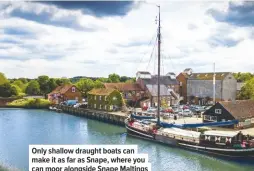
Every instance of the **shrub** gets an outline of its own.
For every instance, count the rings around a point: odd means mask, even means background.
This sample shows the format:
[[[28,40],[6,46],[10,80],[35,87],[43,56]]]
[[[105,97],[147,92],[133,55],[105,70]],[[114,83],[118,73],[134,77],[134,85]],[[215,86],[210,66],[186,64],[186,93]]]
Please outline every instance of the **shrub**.
[[[21,99],[15,100],[7,104],[7,106],[12,107],[28,108],[48,108],[50,106],[50,102],[49,101],[45,99],[40,99],[28,98],[26,99]]]

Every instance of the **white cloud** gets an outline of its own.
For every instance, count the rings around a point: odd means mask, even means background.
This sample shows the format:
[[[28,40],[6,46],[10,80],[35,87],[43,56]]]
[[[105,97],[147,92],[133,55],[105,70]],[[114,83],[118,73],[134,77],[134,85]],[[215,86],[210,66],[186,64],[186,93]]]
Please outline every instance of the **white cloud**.
[[[8,77],[36,77],[39,75],[46,74],[53,77],[60,77],[65,76],[69,77],[81,75],[92,76],[106,76],[111,73],[116,72],[121,75],[134,76],[137,70],[143,70],[147,68],[152,72],[157,64],[155,57],[153,57],[148,68],[148,63],[152,50],[153,44],[148,47],[147,45],[152,37],[156,32],[155,18],[157,14],[158,10],[155,5],[149,4],[142,5],[138,8],[134,9],[123,17],[110,17],[98,18],[83,14],[79,11],[59,9],[58,7],[43,4],[27,3],[15,3],[2,13],[5,17],[0,17],[0,35],[2,35],[1,29],[12,27],[19,29],[20,27],[27,30],[35,37],[24,37],[9,35],[3,35],[5,38],[22,41],[23,46],[17,45],[10,46],[5,44],[3,49],[0,48],[0,56],[10,56],[10,59],[1,59],[0,65],[1,71],[5,73]],[[192,68],[198,72],[212,72],[212,62],[217,62],[216,69],[222,71],[254,71],[250,64],[254,64],[252,55],[253,51],[252,46],[254,42],[250,38],[252,33],[250,29],[244,28],[240,28],[224,23],[218,23],[205,12],[210,8],[222,11],[226,11],[228,7],[227,3],[221,2],[216,3],[202,2],[168,2],[164,1],[160,3],[161,7],[162,33],[162,55],[168,58],[163,57],[163,63],[164,73],[172,71],[177,73],[188,67]],[[94,28],[94,31],[84,31],[63,27],[49,25],[14,17],[6,17],[12,10],[19,8],[24,11],[29,11],[39,15],[46,11],[50,16],[49,21],[62,21],[70,22],[72,18],[76,23],[85,28]],[[231,47],[223,46],[211,47],[209,40],[214,37],[224,39],[243,40],[235,46]],[[138,42],[148,42],[142,45],[134,45],[130,47],[123,47],[124,45],[136,43]],[[4,45],[3,44],[0,37],[0,46]],[[15,60],[25,58],[31,58],[24,60]],[[244,61],[248,59],[248,64]],[[51,59],[56,56],[55,60]],[[143,60],[140,59],[144,56]]]

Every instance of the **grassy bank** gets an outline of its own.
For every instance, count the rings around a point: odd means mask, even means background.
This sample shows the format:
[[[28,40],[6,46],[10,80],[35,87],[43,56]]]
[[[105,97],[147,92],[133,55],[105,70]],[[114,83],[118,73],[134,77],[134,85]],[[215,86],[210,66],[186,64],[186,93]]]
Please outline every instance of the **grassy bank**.
[[[15,108],[20,108],[37,109],[45,109],[49,107],[50,106],[50,102],[49,101],[45,99],[40,99],[29,98],[25,99],[21,99],[15,100],[9,103],[8,103],[6,107]]]

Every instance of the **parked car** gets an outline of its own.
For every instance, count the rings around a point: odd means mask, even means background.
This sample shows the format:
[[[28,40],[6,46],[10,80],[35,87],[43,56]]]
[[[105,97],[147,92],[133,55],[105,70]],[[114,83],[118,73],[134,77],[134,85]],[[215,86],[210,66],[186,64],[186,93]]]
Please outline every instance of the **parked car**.
[[[144,111],[148,110],[148,106],[143,106],[142,109]]]
[[[157,108],[153,107],[149,107],[147,110],[147,112],[156,112],[157,110]]]
[[[173,113],[174,112],[173,109],[169,108],[165,109],[162,109],[161,112],[169,113]]]
[[[192,116],[193,114],[191,110],[187,109],[185,109],[184,111],[183,109],[182,115],[185,116]]]

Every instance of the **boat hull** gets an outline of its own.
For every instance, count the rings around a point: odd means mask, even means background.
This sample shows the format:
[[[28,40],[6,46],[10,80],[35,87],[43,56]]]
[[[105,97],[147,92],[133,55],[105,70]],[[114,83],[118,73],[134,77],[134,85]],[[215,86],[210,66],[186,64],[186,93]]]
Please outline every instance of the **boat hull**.
[[[183,141],[177,140],[173,138],[168,137],[156,134],[149,133],[132,127],[127,124],[126,125],[127,133],[132,136],[161,143],[165,145],[169,145],[171,147],[179,148],[208,155],[210,156],[233,160],[238,161],[244,161],[248,162],[254,160],[254,148],[246,149],[228,149],[216,148],[206,147],[195,144],[189,144]]]
[[[125,124],[126,130],[127,128],[127,133],[132,136],[138,137],[143,139],[154,140],[155,140],[155,138],[154,134],[146,132],[147,131],[143,131],[130,126],[127,124]]]

